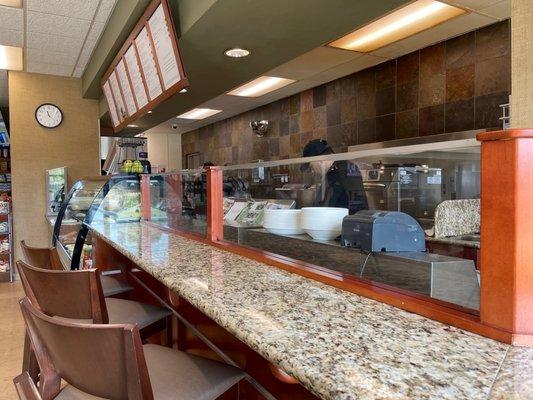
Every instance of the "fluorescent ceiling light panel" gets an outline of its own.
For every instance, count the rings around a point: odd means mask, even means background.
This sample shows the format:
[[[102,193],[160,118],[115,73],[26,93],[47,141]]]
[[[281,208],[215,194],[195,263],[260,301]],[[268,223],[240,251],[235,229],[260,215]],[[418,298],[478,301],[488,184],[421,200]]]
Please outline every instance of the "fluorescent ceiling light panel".
[[[196,108],[189,111],[178,116],[176,117],[178,118],[187,119],[198,120],[206,118],[219,113],[223,110],[217,110],[205,108]]]
[[[353,32],[329,44],[330,46],[360,52],[370,52],[430,28],[467,12],[463,9],[433,0],[417,0],[417,1],[399,9]]]
[[[22,0],[0,0],[0,5],[10,7],[18,8],[22,8]]]
[[[231,95],[247,97],[258,97],[288,85],[295,82],[294,80],[283,78],[266,76],[262,76],[237,88],[227,93]]]
[[[0,45],[0,69],[9,70],[23,70],[23,49],[19,47],[6,46]]]

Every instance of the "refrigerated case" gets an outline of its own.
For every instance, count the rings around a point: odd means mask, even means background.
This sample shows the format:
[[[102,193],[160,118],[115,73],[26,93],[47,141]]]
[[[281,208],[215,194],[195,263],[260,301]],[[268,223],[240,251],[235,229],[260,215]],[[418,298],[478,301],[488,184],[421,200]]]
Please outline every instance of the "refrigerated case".
[[[68,189],[67,186],[67,167],[59,167],[51,169],[45,171],[46,177],[46,197],[47,195],[46,204],[47,216],[54,216],[58,214]]]
[[[75,183],[67,195],[58,213],[54,227],[52,245],[56,247],[62,262],[66,269],[90,268],[92,264],[92,238],[88,232],[86,224],[90,224],[95,218],[103,218],[116,223],[136,221],[140,220],[140,179],[138,175],[118,175],[112,176],[86,178]]]

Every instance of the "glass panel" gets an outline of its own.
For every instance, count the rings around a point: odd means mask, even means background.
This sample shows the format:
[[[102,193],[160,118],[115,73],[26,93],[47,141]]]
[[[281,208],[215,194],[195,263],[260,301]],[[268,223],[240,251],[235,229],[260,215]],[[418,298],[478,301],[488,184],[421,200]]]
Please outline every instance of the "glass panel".
[[[436,209],[446,200],[480,199],[480,159],[479,146],[457,147],[448,144],[429,150],[417,147],[364,151],[291,160],[223,167],[224,223],[224,240],[288,257],[341,273],[377,282],[475,310],[479,309],[479,283],[473,259],[462,258],[464,253],[437,249],[438,245],[453,247],[459,238],[434,238]],[[470,242],[474,256],[479,245],[479,236],[471,231]],[[468,206],[479,207],[478,202],[474,200]]]
[[[178,173],[160,174],[150,175],[150,182],[151,212],[151,222],[167,228],[179,230],[206,236],[207,232],[207,185],[206,172],[202,169],[196,170],[185,170]]]
[[[67,180],[67,174],[66,167],[62,167],[51,169],[46,171],[47,197],[47,215],[50,216],[57,215],[62,204],[64,200],[66,192]]]

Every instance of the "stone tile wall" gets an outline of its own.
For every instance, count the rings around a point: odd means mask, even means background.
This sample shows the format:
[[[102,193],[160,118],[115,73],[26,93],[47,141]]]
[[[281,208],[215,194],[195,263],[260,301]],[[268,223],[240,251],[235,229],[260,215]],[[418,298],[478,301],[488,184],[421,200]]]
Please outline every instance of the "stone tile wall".
[[[510,90],[510,21],[503,21],[420,50],[356,73],[188,133],[182,136],[183,156],[200,151],[203,160],[222,165],[228,163],[242,163],[260,159],[273,160],[300,156],[304,145],[313,138],[326,138],[336,152],[346,151],[350,145],[476,129],[501,127],[499,104],[507,103]],[[271,127],[266,137],[258,138],[250,131],[249,122],[258,119],[269,119]]]

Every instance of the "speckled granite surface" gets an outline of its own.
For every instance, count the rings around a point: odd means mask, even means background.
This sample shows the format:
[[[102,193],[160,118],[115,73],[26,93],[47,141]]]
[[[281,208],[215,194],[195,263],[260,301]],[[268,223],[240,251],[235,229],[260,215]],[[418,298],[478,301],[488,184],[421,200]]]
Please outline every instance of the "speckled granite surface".
[[[435,211],[434,232],[434,238],[457,236],[478,233],[480,230],[480,199],[466,199],[464,200],[450,200],[444,201],[438,205]]]
[[[457,236],[437,238],[433,237],[426,237],[427,242],[463,246],[465,247],[480,248],[480,238],[479,234],[474,234],[470,235],[462,235],[464,236],[468,236],[470,240],[466,240],[462,239],[462,236]]]
[[[512,360],[504,362],[509,346],[400,310],[390,306],[307,279],[255,261],[137,223],[95,225],[90,229],[153,276],[178,293],[188,301],[263,356],[297,379],[312,392],[325,399],[519,399],[518,391],[505,389],[519,378],[515,374],[521,371]],[[526,391],[524,382],[519,390]],[[503,362],[502,373],[497,374]]]

